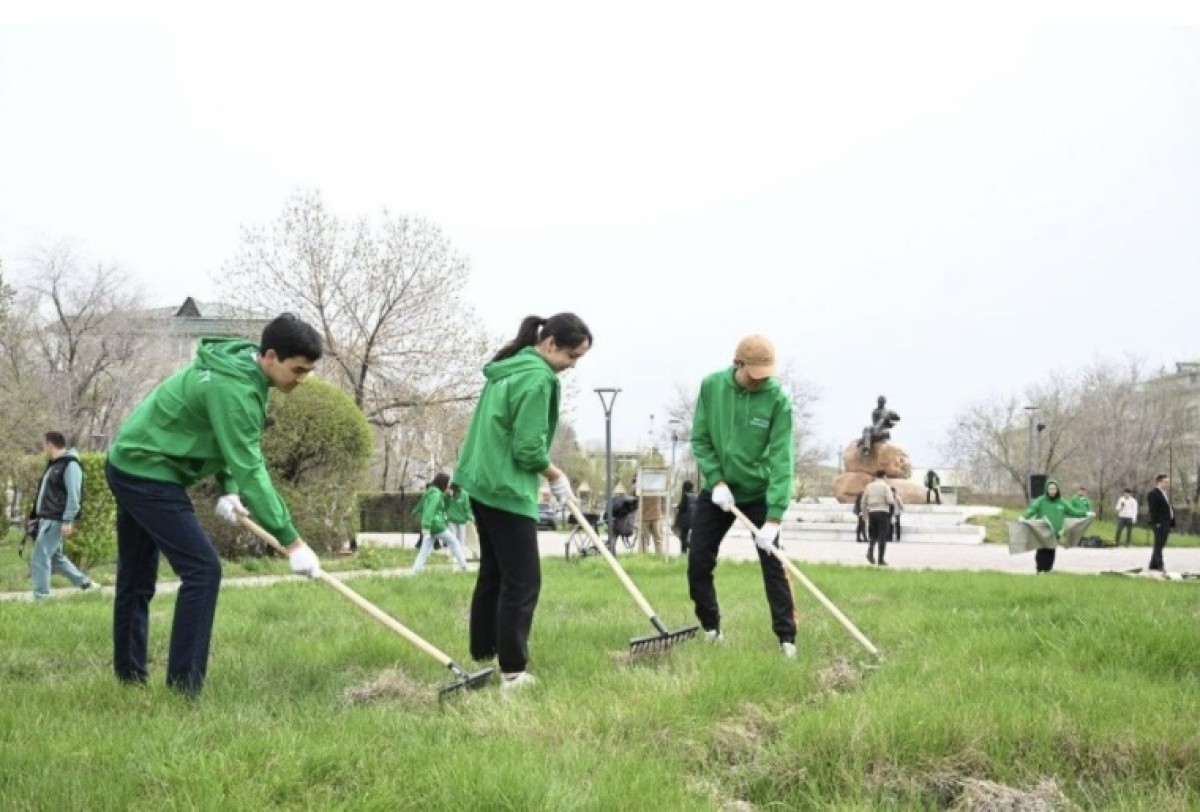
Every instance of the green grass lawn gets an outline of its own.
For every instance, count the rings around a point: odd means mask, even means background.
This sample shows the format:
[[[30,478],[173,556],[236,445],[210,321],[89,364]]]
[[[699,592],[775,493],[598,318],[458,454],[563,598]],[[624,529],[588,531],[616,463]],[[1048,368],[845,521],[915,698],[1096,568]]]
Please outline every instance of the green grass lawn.
[[[994,517],[979,516],[970,518],[967,523],[985,527],[987,542],[1008,544],[1006,523],[1020,518],[1021,511],[1003,508],[1001,514]],[[1116,527],[1115,519],[1096,519],[1088,531],[1088,535],[1096,535],[1107,543],[1111,543],[1115,537]],[[1168,547],[1200,547],[1200,536],[1172,532],[1168,540]],[[1132,546],[1153,547],[1152,532],[1144,525],[1135,526],[1132,536]],[[1126,543],[1122,536],[1122,547]]]
[[[226,589],[220,598],[206,696],[194,704],[168,693],[162,682],[173,595],[152,603],[152,682],[146,689],[118,686],[110,676],[110,598],[92,594],[36,603],[0,602],[0,804],[4,809],[733,810],[766,809],[1026,809],[1055,807],[979,805],[987,796],[1008,793],[1011,802],[1064,796],[1083,809],[1182,810],[1200,808],[1200,587],[1193,583],[1057,574],[1047,577],[814,566],[805,571],[886,655],[879,665],[802,590],[800,657],[790,662],[776,652],[757,565],[722,562],[717,574],[728,641],[719,647],[692,641],[657,659],[627,662],[628,639],[651,629],[601,560],[544,561],[544,584],[530,648],[539,684],[519,695],[502,694],[494,687],[439,705],[434,693],[448,672],[320,583],[295,581],[260,589]],[[465,657],[467,608],[474,578],[442,569],[414,579],[356,579],[353,588],[456,657]],[[629,572],[671,627],[691,620],[682,563],[629,557]]]

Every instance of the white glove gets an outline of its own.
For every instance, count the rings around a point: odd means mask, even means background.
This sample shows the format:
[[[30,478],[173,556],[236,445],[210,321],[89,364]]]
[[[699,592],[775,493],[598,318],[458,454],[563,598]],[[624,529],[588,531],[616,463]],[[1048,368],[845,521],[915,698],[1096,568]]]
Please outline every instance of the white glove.
[[[767,522],[754,534],[754,540],[759,549],[769,554],[773,551],[775,542],[779,535],[780,531],[780,524],[773,522]]]
[[[234,493],[222,495],[217,501],[215,511],[218,517],[231,524],[235,525],[239,525],[238,516],[248,516],[249,512],[242,504],[238,495]]]
[[[321,577],[321,569],[318,557],[309,546],[305,545],[288,554],[291,570],[294,574],[306,576],[313,579]]]
[[[719,484],[712,490],[711,500],[715,505],[728,513],[735,503],[734,498],[729,488],[724,484]]]
[[[550,488],[552,494],[560,504],[564,504],[569,500],[575,499],[574,498],[568,477],[564,474],[550,483]]]

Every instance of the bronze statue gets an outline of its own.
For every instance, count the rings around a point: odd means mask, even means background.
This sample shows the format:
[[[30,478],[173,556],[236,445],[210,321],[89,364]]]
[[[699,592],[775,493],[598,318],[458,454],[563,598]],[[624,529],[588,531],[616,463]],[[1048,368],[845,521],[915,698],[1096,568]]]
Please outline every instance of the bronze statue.
[[[868,456],[871,451],[872,443],[879,441],[885,441],[890,439],[890,430],[900,419],[900,415],[886,407],[886,397],[881,395],[877,400],[877,406],[872,413],[872,425],[864,428],[862,438],[860,442],[860,451],[862,456]]]

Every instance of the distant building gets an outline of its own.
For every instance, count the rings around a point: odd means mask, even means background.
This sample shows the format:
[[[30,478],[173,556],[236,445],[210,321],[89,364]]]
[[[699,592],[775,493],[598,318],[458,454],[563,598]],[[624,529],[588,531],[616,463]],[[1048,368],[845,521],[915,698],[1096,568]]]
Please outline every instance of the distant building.
[[[147,309],[138,314],[154,329],[160,329],[166,323],[166,346],[171,360],[183,364],[193,357],[199,339],[209,337],[240,337],[254,341],[258,340],[265,325],[274,317],[257,314],[229,304],[216,302],[200,302],[189,296],[180,306]]]

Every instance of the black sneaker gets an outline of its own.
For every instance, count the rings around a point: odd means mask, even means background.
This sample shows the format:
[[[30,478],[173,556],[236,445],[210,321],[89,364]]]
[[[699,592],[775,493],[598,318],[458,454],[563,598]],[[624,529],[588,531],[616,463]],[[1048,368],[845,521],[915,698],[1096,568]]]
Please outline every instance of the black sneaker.
[[[85,592],[90,590],[94,588],[95,584],[90,580],[88,580],[79,586],[80,590]]]

